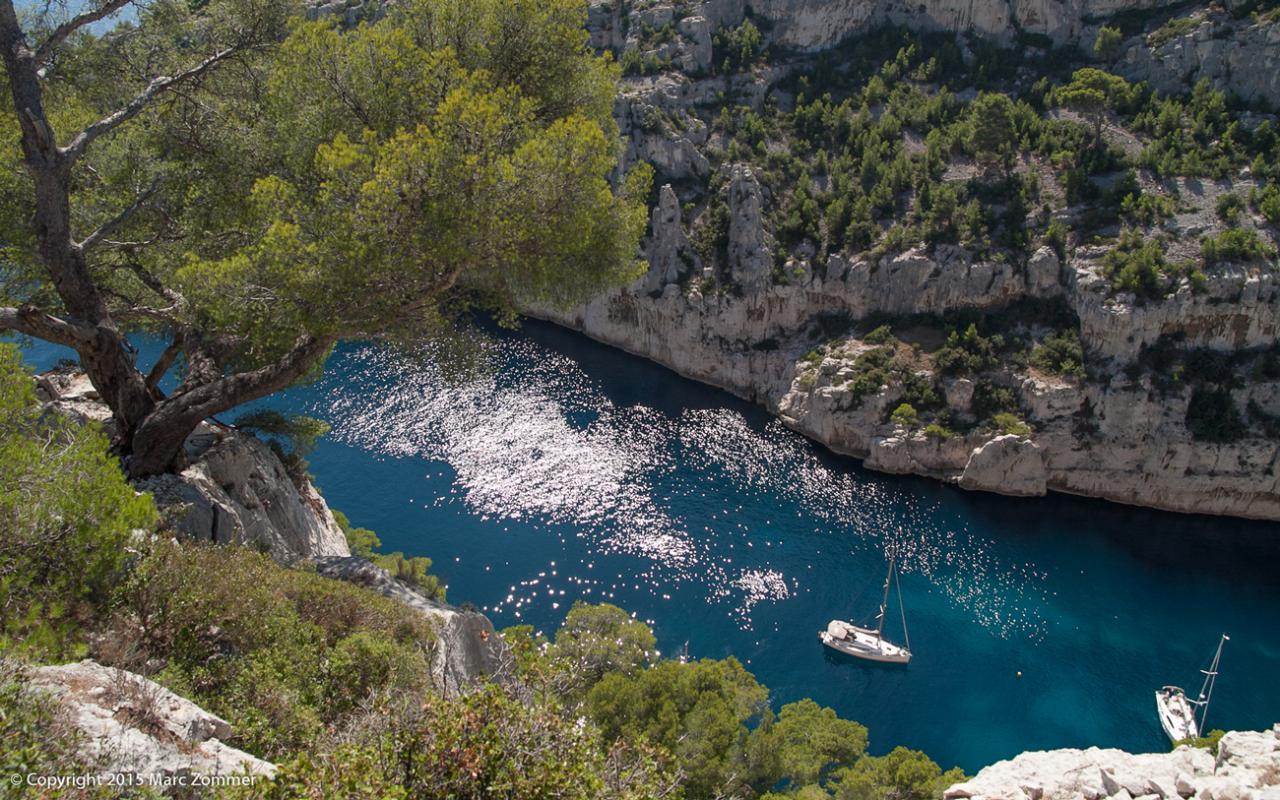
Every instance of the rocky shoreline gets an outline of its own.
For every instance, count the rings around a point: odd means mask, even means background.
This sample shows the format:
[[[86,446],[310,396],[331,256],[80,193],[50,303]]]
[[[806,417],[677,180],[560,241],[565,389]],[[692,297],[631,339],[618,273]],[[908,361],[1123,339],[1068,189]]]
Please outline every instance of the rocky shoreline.
[[[1126,800],[1275,800],[1280,797],[1280,724],[1265,732],[1228,732],[1220,739],[1216,755],[1203,748],[1183,746],[1167,754],[1130,754],[1116,749],[1068,749],[1040,752],[1029,752],[984,768],[974,778],[946,789],[943,800],[1100,800],[1107,798]]]

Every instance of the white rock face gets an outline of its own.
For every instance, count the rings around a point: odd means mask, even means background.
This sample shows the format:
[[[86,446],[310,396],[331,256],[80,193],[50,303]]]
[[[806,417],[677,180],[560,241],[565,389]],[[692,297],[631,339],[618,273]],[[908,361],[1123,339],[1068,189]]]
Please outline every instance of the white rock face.
[[[1280,24],[1247,24],[1235,21],[1224,14],[1205,19],[1198,27],[1153,49],[1138,41],[1126,50],[1118,65],[1118,70],[1131,80],[1148,82],[1154,88],[1166,93],[1182,91],[1185,86],[1206,79],[1252,103],[1264,101],[1273,105],[1280,104]]]
[[[139,675],[86,660],[79,663],[32,669],[29,685],[48,692],[62,704],[71,721],[85,735],[85,755],[91,759],[103,759],[115,771],[155,777],[197,774],[216,775],[248,774],[270,777],[277,771],[274,765],[222,743],[233,732],[228,722]]]
[[[1280,520],[1280,441],[1256,438],[1225,444],[1192,440],[1184,423],[1190,395],[1163,396],[1148,383],[1130,383],[1120,375],[1105,385],[1015,375],[1014,387],[1034,431],[1028,443],[987,445],[993,437],[976,433],[939,442],[920,435],[902,435],[882,422],[900,399],[893,389],[855,404],[840,373],[857,354],[829,358],[807,378],[797,361],[814,346],[808,336],[814,317],[831,312],[862,320],[873,314],[941,314],[950,310],[998,308],[1021,296],[1062,292],[1081,315],[1083,340],[1092,352],[1125,363],[1162,335],[1180,333],[1189,345],[1227,349],[1271,344],[1280,300],[1260,290],[1272,291],[1270,274],[1252,275],[1242,282],[1260,291],[1208,293],[1139,306],[1108,303],[1088,269],[1067,269],[1078,277],[1067,287],[1051,285],[1051,253],[1036,253],[1039,266],[974,262],[963,250],[942,247],[931,256],[917,249],[873,263],[832,257],[825,273],[794,284],[763,286],[740,297],[725,292],[705,297],[695,289],[670,286],[659,298],[617,289],[568,314],[543,310],[535,313],[768,407],[791,428],[882,471],[931,475],[974,489],[1024,496],[1060,491],[1177,511]],[[974,387],[967,378],[943,383],[947,404],[961,417],[968,415]],[[1239,397],[1240,408],[1252,401],[1266,410],[1280,405],[1280,386],[1257,382]]]
[[[181,533],[193,539],[220,543],[253,544],[266,546],[274,557],[284,563],[317,556],[350,555],[345,537],[324,500],[308,481],[294,482],[273,450],[255,437],[227,428],[204,423],[187,439],[186,452],[190,465],[179,474],[160,475],[139,481],[138,488],[152,493],[169,522]],[[41,397],[59,412],[109,424],[110,414],[82,373],[57,372],[42,376]]]
[[[728,191],[729,221],[729,244],[728,249],[729,269],[732,280],[748,292],[758,290],[769,283],[772,272],[772,256],[768,247],[761,215],[762,203],[762,190],[756,177],[749,167],[740,165],[733,168]]]
[[[1102,798],[1168,800],[1227,800],[1272,800],[1278,793],[1280,770],[1280,724],[1266,732],[1230,732],[1222,738],[1216,760],[1207,750],[1183,746],[1170,753],[1136,755],[1113,749],[1069,749],[1041,752],[1029,752],[984,768],[972,780],[950,787],[944,794],[945,800],[1097,800]]]
[[[681,209],[677,196],[668,183],[660,189],[658,205],[652,210],[650,234],[645,254],[649,267],[643,281],[643,290],[647,292],[661,291],[662,287],[676,282],[688,271],[698,269],[697,260],[690,250],[681,220]]]
[[[830,48],[850,36],[888,24],[899,24],[918,29],[976,33],[994,38],[1011,38],[1019,31],[1046,35],[1059,45],[1077,39],[1090,29],[1090,21],[1124,10],[1156,8],[1175,4],[1169,0],[973,0],[771,0],[704,0],[685,4],[687,13],[705,18],[713,25],[737,26],[746,16],[747,10],[768,25],[772,39],[784,47],[812,51]],[[617,11],[620,0],[591,0],[590,25],[595,46],[625,42],[625,24]],[[662,10],[670,12],[672,4],[660,3],[633,11],[633,18],[645,14],[652,16]]]
[[[1028,438],[1012,435],[1005,435],[997,437],[974,450],[959,479],[959,485],[966,489],[990,491],[1013,496],[1043,496],[1047,490],[1047,473],[1041,449]]]
[[[434,684],[447,696],[455,696],[466,691],[481,681],[489,678],[500,680],[508,676],[504,674],[511,663],[511,654],[487,617],[477,612],[468,611],[429,599],[381,568],[362,558],[349,556],[318,558],[315,563],[318,574],[331,578],[351,582],[398,601],[420,612],[432,622],[437,636],[432,654]]]

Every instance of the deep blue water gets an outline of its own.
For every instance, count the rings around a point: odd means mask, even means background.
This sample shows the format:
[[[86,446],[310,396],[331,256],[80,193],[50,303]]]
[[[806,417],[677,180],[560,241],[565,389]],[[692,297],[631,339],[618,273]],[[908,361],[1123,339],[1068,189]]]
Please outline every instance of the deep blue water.
[[[738,656],[783,703],[808,695],[869,726],[873,752],[904,744],[970,771],[1026,749],[1096,745],[1151,752],[1168,746],[1154,716],[1153,690],[1170,681],[1194,690],[1221,632],[1230,633],[1209,727],[1262,728],[1280,719],[1280,526],[1158,513],[1070,497],[1022,500],[967,493],[931,481],[874,474],[787,431],[762,410],[549,324],[531,323],[483,348],[477,372],[442,371],[430,358],[410,359],[371,346],[345,345],[332,359],[323,380],[272,399],[271,406],[325,418],[335,428],[311,457],[312,470],[330,503],[381,536],[386,548],[432,557],[453,602],[473,601],[500,626],[525,622],[550,632],[576,599],[616,602],[652,624],[664,652],[674,654],[687,639],[693,657]],[[833,616],[869,620],[879,600],[887,540],[904,552],[902,584],[915,659],[906,670],[867,665],[828,655],[815,634]],[[58,351],[40,346],[28,351],[33,364],[48,367]]]

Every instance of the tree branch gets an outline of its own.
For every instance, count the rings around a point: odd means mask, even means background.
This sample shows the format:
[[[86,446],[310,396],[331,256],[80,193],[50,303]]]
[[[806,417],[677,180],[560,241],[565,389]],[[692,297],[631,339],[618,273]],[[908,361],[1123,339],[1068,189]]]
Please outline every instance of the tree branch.
[[[96,335],[94,329],[86,325],[62,319],[43,312],[33,307],[24,306],[18,308],[0,307],[0,330],[10,330],[47,341],[77,349],[96,340]]]
[[[197,414],[202,419],[227,409],[265,396],[285,388],[307,372],[329,349],[337,340],[334,336],[304,336],[298,340],[293,349],[275,362],[255,370],[231,375],[198,386],[181,396],[181,404]]]
[[[37,49],[34,57],[37,64],[45,64],[52,55],[54,50],[69,36],[77,30],[110,16],[129,4],[133,0],[109,0],[99,8],[79,14],[56,27],[46,40]]]
[[[73,138],[69,144],[61,149],[61,155],[70,162],[78,159],[95,139],[137,115],[155,98],[170,88],[199,77],[221,62],[240,52],[241,47],[229,47],[215,53],[188,70],[172,76],[159,76],[153,79],[143,91],[113,113],[91,124]]]
[[[160,381],[172,365],[181,351],[182,336],[180,335],[173,339],[160,356],[146,377],[146,385],[149,391],[155,392]]]
[[[77,245],[83,251],[87,251],[103,241],[107,237],[122,226],[154,196],[159,186],[159,181],[157,177],[149,187],[140,194],[132,204],[94,231]]]

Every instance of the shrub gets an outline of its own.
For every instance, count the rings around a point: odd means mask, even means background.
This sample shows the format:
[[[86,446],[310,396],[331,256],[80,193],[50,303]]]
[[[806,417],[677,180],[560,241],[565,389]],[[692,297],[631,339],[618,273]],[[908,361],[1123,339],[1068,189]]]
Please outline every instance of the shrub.
[[[1221,729],[1214,729],[1209,732],[1207,736],[1187,738],[1178,741],[1173,744],[1173,749],[1186,745],[1208,750],[1216,756],[1218,753],[1218,748],[1220,741],[1225,734],[1225,731]]]
[[[899,427],[911,430],[917,427],[919,423],[919,415],[916,409],[908,403],[902,403],[893,411],[890,417],[890,421],[895,425]]]
[[[432,627],[419,612],[361,587],[280,566],[265,555],[243,548],[157,543],[141,561],[117,593],[118,615],[109,636],[115,642],[131,642],[114,661],[126,669],[159,658],[167,664],[155,679],[233,722],[237,745],[272,758],[313,745],[329,724],[349,713],[369,692],[391,688],[425,690],[431,683],[428,657],[434,642]]]
[[[546,706],[527,703],[493,685],[453,701],[432,694],[422,698],[380,697],[365,709],[352,733],[322,757],[304,753],[282,763],[276,779],[229,795],[280,800],[306,797],[383,798],[421,797],[484,800],[492,798],[562,798],[566,800],[636,800],[660,796],[673,779],[647,750],[621,744],[606,750],[594,729],[575,718],[552,713]]]
[[[978,373],[999,366],[998,352],[1005,347],[1004,337],[998,334],[987,336],[982,335],[975,324],[970,324],[962,333],[954,329],[950,332],[947,343],[934,354],[934,365],[943,375],[961,375]]]
[[[1262,240],[1256,231],[1243,229],[1232,229],[1214,235],[1207,236],[1202,239],[1202,256],[1207,266],[1227,262],[1236,262],[1275,258],[1276,249]]]
[[[333,514],[345,537],[352,554],[367,559],[388,572],[394,577],[416,589],[425,596],[439,602],[446,602],[446,589],[437,576],[429,575],[433,561],[428,557],[408,557],[402,552],[380,553],[381,541],[373,530],[353,527],[344,513],[335,510]]]
[[[1016,415],[1009,412],[1000,412],[992,415],[992,422],[994,427],[1002,434],[1010,434],[1020,436],[1026,436],[1030,434],[1031,430],[1030,426]]]
[[[158,519],[149,495],[138,495],[125,479],[97,424],[81,424],[55,414],[43,414],[30,378],[14,346],[0,343],[0,646],[19,647],[36,657],[65,658],[79,654],[83,638],[82,623],[94,613],[94,605],[104,600],[125,559],[125,547],[133,530],[150,528]]]
[[[1274,226],[1280,226],[1280,185],[1273,182],[1260,191],[1255,191],[1253,198],[1253,204],[1269,223]]]
[[[1083,346],[1078,331],[1073,329],[1060,331],[1051,334],[1032,350],[1030,363],[1045,372],[1070,376],[1080,379],[1085,377]]]
[[[1239,215],[1245,208],[1244,200],[1238,195],[1234,193],[1226,193],[1219,196],[1215,204],[1216,215],[1223,221],[1234,226],[1238,220]]]
[[[1185,422],[1193,437],[1198,440],[1214,442],[1232,442],[1244,437],[1246,426],[1229,390],[1221,387],[1212,388],[1202,387],[1195,390],[1188,405]]]
[[[868,333],[863,337],[863,341],[867,344],[875,345],[879,346],[893,344],[897,341],[893,335],[890,325],[881,325]]]
[[[1122,231],[1118,244],[1103,257],[1104,272],[1117,290],[1128,291],[1145,298],[1158,298],[1164,296],[1163,278],[1170,269],[1165,257],[1164,247],[1159,240],[1145,237],[1138,229],[1129,228]]]
[[[1096,57],[1103,60],[1111,60],[1118,55],[1124,37],[1119,28],[1108,26],[1101,26],[1092,47],[1093,52]]]
[[[927,437],[938,440],[947,440],[959,436],[956,432],[939,423],[931,423],[924,428],[924,432]]]
[[[610,673],[632,676],[656,658],[656,640],[649,627],[616,606],[608,604],[590,605],[577,600],[570,610],[556,635],[554,644],[549,647],[548,655],[563,678],[560,682],[562,695],[576,699]]]

